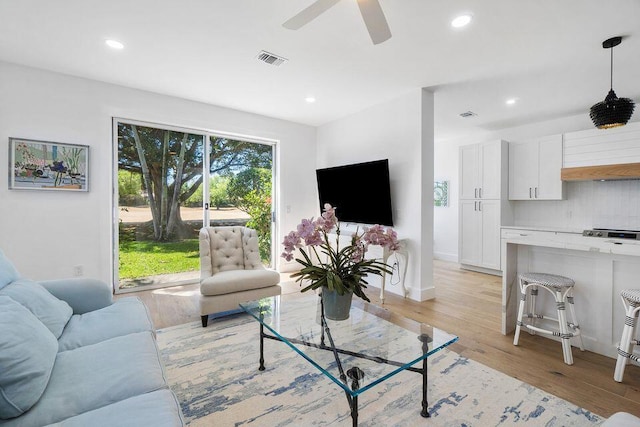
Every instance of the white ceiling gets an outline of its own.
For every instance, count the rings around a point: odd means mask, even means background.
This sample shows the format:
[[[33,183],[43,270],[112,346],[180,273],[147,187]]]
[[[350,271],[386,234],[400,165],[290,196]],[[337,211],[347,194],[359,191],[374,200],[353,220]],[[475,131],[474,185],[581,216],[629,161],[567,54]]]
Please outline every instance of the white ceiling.
[[[380,45],[372,45],[355,0],[344,0],[298,31],[287,30],[280,25],[314,0],[60,0],[0,0],[0,60],[185,98],[317,126],[348,115],[422,87],[430,88],[436,92],[436,137],[441,140],[462,136],[479,129],[490,130],[535,122],[561,116],[586,114],[593,103],[603,100],[609,88],[609,51],[601,47],[602,41],[615,35],[626,36],[614,52],[614,88],[618,95],[640,101],[640,0],[489,0],[476,1],[380,0],[393,36]],[[255,58],[262,49],[290,59],[277,68],[260,62]],[[474,19],[468,27],[456,30],[450,27],[450,20],[462,12],[472,12]],[[113,38],[126,44],[119,52],[105,46],[104,39]],[[457,114],[471,109],[479,116],[463,120]],[[506,98],[517,97],[517,105],[505,106]],[[308,105],[303,99],[312,94],[318,102]]]

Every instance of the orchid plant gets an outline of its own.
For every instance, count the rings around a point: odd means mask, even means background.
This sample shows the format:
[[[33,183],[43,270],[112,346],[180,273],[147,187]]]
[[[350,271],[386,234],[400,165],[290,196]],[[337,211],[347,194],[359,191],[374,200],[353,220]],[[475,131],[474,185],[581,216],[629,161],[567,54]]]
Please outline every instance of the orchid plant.
[[[399,244],[396,232],[391,228],[385,228],[379,225],[364,228],[361,233],[357,230],[351,237],[351,243],[341,248],[340,243],[340,224],[336,215],[336,209],[329,204],[325,204],[323,214],[315,220],[311,219],[303,219],[296,231],[292,231],[283,239],[284,251],[281,256],[288,261],[294,259],[294,251],[298,248],[302,258],[295,259],[303,267],[300,271],[292,275],[301,286],[304,280],[310,281],[309,285],[301,289],[301,292],[325,287],[342,295],[348,292],[352,292],[366,301],[370,301],[363,290],[368,283],[365,279],[369,274],[380,276],[384,273],[390,274],[391,270],[387,264],[375,259],[365,259],[365,254],[369,246],[375,245],[397,251]],[[332,244],[331,234],[335,234],[335,243]],[[317,262],[312,261],[313,256]],[[325,255],[322,259],[320,254]]]

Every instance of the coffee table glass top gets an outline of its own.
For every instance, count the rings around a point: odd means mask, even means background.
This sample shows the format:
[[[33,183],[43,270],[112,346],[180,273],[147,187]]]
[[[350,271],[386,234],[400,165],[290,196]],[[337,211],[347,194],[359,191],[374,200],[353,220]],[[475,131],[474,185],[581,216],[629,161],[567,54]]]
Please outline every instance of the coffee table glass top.
[[[443,348],[457,341],[458,337],[436,328],[395,315],[388,311],[354,298],[349,318],[341,321],[326,320],[329,331],[323,331],[321,324],[320,298],[315,293],[304,293],[265,298],[240,304],[241,308],[252,316],[266,328],[265,335],[271,333],[298,353],[349,394],[356,396],[404,370],[417,370],[413,366]],[[345,373],[356,366],[365,374],[354,391],[346,381],[341,380],[341,371]],[[269,349],[264,352],[265,365],[269,367]],[[336,352],[340,362],[336,362]]]

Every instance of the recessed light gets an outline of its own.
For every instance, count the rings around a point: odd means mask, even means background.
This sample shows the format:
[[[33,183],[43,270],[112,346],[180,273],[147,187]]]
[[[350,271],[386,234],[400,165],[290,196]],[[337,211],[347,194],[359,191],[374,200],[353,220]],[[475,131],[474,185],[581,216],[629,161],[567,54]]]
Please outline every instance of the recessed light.
[[[516,104],[517,100],[516,98],[512,98],[508,99],[504,102],[508,105],[512,105]]]
[[[473,17],[469,14],[465,14],[457,17],[451,21],[451,26],[455,28],[459,28],[463,27],[467,25],[471,22],[472,18]]]
[[[105,40],[106,45],[114,49],[118,49],[119,50],[124,48],[124,45],[120,42],[112,39],[109,39]]]
[[[314,103],[316,102],[316,98],[311,96],[309,96],[305,98],[305,101],[308,103]]]

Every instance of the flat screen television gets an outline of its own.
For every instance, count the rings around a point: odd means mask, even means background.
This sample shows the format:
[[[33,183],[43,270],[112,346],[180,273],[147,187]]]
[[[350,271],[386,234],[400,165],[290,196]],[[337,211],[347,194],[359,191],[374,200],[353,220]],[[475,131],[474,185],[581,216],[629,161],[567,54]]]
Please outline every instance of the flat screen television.
[[[388,159],[321,169],[316,170],[320,207],[322,213],[324,203],[329,203],[336,208],[336,215],[341,222],[349,222],[363,224],[377,224],[389,226],[393,225],[392,209],[390,191]]]

